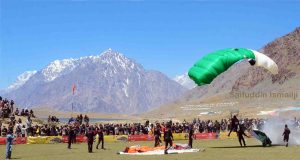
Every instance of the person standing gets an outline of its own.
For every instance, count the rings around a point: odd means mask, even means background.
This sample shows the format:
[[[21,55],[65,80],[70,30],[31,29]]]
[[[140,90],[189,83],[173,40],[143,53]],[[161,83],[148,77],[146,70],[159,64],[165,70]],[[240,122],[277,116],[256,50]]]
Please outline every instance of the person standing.
[[[98,137],[98,142],[96,148],[97,149],[98,149],[100,142],[101,144],[101,149],[104,149],[104,139],[103,128],[101,127],[99,127],[97,131]]]
[[[75,134],[75,132],[72,126],[69,126],[68,133],[69,131],[68,136],[68,149],[71,149],[71,145],[73,141],[73,138]]]
[[[10,107],[11,113],[14,113],[14,101],[12,99],[10,102]]]
[[[86,134],[88,146],[88,152],[91,153],[92,153],[93,143],[95,134],[92,127],[89,127],[89,129]]]
[[[188,138],[189,136],[189,141],[188,145],[191,149],[192,147],[193,140],[194,132],[193,125],[191,124],[189,129],[189,133]]]
[[[160,139],[161,135],[160,128],[158,124],[157,125],[155,128],[154,133],[155,143],[154,147],[156,147],[160,145],[161,141]]]
[[[73,132],[74,132],[71,142],[72,140],[72,144],[76,144],[76,137],[79,132],[78,133],[78,128],[74,126],[73,128]]]
[[[27,121],[26,119],[26,123],[27,127],[26,125],[27,131],[27,135],[29,136],[33,136],[32,123],[32,121],[30,117],[28,115]]]
[[[14,139],[13,132],[12,130],[9,130],[7,135],[6,142],[6,159],[8,159],[6,160],[11,159],[12,150],[13,140]]]
[[[290,129],[289,129],[287,124],[286,123],[284,131],[282,135],[283,137],[284,135],[284,139],[283,139],[286,144],[286,147],[288,147],[289,135],[291,133]]]
[[[245,148],[246,146],[245,140],[243,136],[244,135],[249,138],[250,137],[246,135],[245,132],[245,128],[241,123],[239,126],[238,124],[237,130],[237,134],[239,142],[241,147],[243,146],[244,145]],[[242,141],[243,143],[243,144],[242,146]]]
[[[171,129],[171,126],[169,125],[167,125],[167,128],[165,132],[164,133],[165,148],[165,149],[164,153],[167,154],[168,154],[167,149],[168,151],[168,146],[169,144],[171,148],[173,145],[173,137]]]
[[[228,137],[229,137],[232,131],[237,132],[237,128],[239,124],[239,120],[237,118],[235,114],[231,120],[231,126],[229,134],[228,132]]]

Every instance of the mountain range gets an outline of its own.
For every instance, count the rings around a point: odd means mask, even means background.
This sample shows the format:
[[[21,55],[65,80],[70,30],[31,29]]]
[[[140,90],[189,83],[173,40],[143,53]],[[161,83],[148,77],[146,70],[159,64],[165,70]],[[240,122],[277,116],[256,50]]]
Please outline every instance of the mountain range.
[[[279,72],[277,75],[273,75],[263,68],[250,66],[248,62],[244,61],[234,64],[233,66],[213,80],[211,84],[193,88],[187,92],[183,96],[172,103],[169,103],[151,111],[143,114],[147,118],[154,118],[162,117],[166,118],[171,117],[182,118],[182,119],[190,117],[204,116],[212,118],[214,116],[219,118],[229,116],[229,112],[238,112],[242,115],[250,117],[255,117],[262,111],[266,111],[289,106],[300,106],[300,28],[296,28],[294,31],[274,40],[262,47],[259,51],[270,57],[272,59],[278,64]],[[256,96],[251,96],[251,94]]]
[[[173,80],[180,84],[184,87],[189,90],[195,88],[196,86],[195,82],[190,79],[187,73],[181,75],[177,75]]]
[[[145,70],[142,65],[111,49],[108,49],[99,55],[83,57],[77,59],[69,58],[71,59],[56,60],[52,62],[40,71],[28,71],[18,77],[17,81],[13,84],[5,91],[3,96],[15,100],[18,106],[29,107],[49,107],[61,111],[68,111],[91,112],[126,113],[137,113],[147,111],[168,102],[170,102],[181,96],[187,89],[158,71],[150,70]],[[74,85],[76,88],[73,95],[72,89]]]
[[[259,111],[266,110],[270,110],[277,107],[294,106],[300,106],[300,28],[296,28],[294,31],[267,44],[259,50],[271,58],[277,63],[279,70],[279,74],[273,75],[264,69],[257,67],[252,67],[245,61],[236,64],[213,80],[211,84],[198,87],[191,81],[186,73],[176,77],[172,80],[160,72],[151,70],[145,70],[143,66],[119,53],[110,49],[105,51],[99,55],[95,56],[82,57],[77,59],[72,59],[57,60],[51,63],[40,71],[32,71],[26,72],[18,77],[17,81],[13,84],[4,92],[4,96],[15,100],[18,105],[28,107],[50,107],[57,110],[64,111],[70,111],[73,105],[73,111],[123,113],[127,114],[146,112],[141,115],[147,118],[182,117],[184,118],[209,114],[221,117],[221,114],[228,116],[228,111],[238,111],[245,115],[256,116]],[[242,93],[263,93],[296,94],[296,97],[253,97],[242,97],[236,96]],[[72,86],[76,84],[76,90],[74,96],[72,93]]]

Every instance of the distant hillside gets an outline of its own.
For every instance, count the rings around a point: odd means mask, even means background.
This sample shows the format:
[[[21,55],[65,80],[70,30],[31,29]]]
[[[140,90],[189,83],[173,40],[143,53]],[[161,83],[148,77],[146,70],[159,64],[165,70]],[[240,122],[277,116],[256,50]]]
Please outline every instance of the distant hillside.
[[[173,80],[180,84],[187,89],[192,89],[196,87],[196,85],[189,77],[187,73],[184,73],[186,74],[176,76]]]
[[[17,83],[16,87],[10,88],[9,92],[2,96],[15,100],[18,106],[29,107],[47,107],[62,111],[71,111],[73,102],[74,111],[87,112],[130,113],[129,114],[143,112],[161,105],[167,102],[170,102],[182,95],[186,89],[160,72],[156,71],[145,70],[143,66],[115,51],[109,49],[100,55],[94,56],[83,57],[76,59],[67,59],[54,61],[40,71],[35,72],[26,78],[22,78],[22,83]],[[72,93],[72,86],[76,84],[76,90],[74,96]]]
[[[300,105],[300,28],[297,28],[296,30],[282,37],[277,39],[263,47],[260,51],[272,58],[278,65],[279,69],[279,75],[271,75],[269,72],[262,68],[256,67],[251,67],[247,62],[243,62],[236,64],[219,76],[209,85],[198,87],[191,90],[181,98],[173,103],[166,104],[155,110],[143,114],[144,117],[174,117],[178,118],[199,117],[221,117],[228,116],[232,112],[239,112],[245,116],[257,116],[258,111],[279,107]],[[278,97],[270,96],[270,94],[288,94],[292,97]],[[251,98],[251,94],[256,94],[257,97]],[[293,98],[292,94],[297,94]]]

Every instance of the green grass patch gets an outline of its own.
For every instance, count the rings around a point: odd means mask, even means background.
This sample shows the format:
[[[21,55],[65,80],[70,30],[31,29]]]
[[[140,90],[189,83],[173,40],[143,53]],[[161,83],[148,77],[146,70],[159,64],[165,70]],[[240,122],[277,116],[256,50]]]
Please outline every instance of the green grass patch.
[[[282,146],[262,147],[260,142],[252,138],[250,139],[246,139],[247,147],[240,148],[237,139],[229,140],[200,140],[194,141],[194,148],[205,148],[205,152],[189,153],[168,155],[148,156],[142,156],[120,155],[117,154],[118,151],[122,151],[126,146],[136,145],[136,144],[153,146],[154,142],[121,142],[107,143],[105,144],[106,150],[96,150],[94,145],[93,153],[88,153],[87,147],[86,143],[72,145],[72,149],[67,149],[67,144],[39,144],[15,145],[13,149],[12,159],[29,160],[99,160],[150,160],[154,159],[165,160],[219,160],[289,160],[298,160],[300,156],[300,146],[295,146],[287,147]],[[0,148],[3,154],[0,154],[0,159],[4,159],[5,151],[5,145],[1,145]],[[175,141],[178,143],[187,143],[187,141]]]

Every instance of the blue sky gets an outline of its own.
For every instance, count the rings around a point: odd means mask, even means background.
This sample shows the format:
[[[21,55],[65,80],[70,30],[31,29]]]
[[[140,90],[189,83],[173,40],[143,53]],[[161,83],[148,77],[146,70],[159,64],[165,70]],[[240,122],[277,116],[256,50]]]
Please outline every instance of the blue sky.
[[[18,75],[28,70],[40,70],[53,60],[66,58],[100,54],[104,50],[111,48],[118,51],[142,64],[147,69],[153,69],[161,71],[171,77],[186,72],[197,59],[210,52],[219,49],[231,47],[243,47],[255,49],[259,49],[269,42],[292,31],[300,25],[300,2],[294,1],[272,1],[268,0],[262,1],[208,1],[204,0],[194,1],[190,0],[170,1],[111,0],[32,0],[0,0],[0,48],[0,88],[5,88],[15,80]]]

